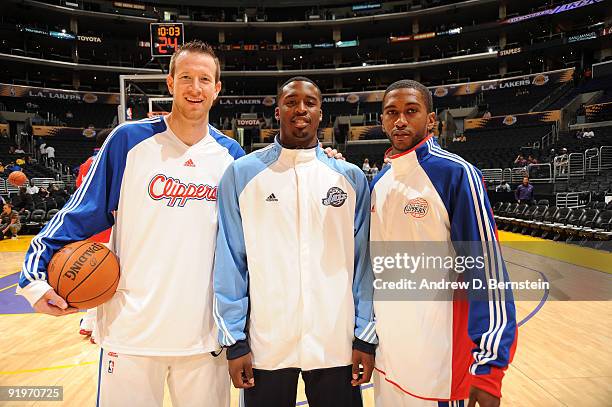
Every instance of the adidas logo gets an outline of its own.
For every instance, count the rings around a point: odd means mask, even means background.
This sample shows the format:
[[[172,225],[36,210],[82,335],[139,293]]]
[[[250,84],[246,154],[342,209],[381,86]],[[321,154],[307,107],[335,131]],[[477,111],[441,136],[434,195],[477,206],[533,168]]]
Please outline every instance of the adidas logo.
[[[267,202],[278,202],[278,200],[275,195],[274,193],[273,193],[269,195],[266,199]]]
[[[195,167],[195,165],[193,161],[191,160],[193,159],[191,159],[187,160],[184,164],[184,166],[189,167]]]

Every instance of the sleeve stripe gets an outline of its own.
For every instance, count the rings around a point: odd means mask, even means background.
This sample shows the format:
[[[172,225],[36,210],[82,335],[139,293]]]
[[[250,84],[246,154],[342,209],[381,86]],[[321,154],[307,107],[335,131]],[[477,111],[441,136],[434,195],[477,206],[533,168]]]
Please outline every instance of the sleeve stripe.
[[[490,319],[490,323],[489,330],[481,337],[480,352],[473,353],[477,363],[470,369],[475,373],[476,366],[485,364],[486,361],[493,360],[497,358],[498,345],[507,321],[505,309],[500,301],[505,300],[504,292],[499,289],[491,293],[492,301],[489,301],[489,308],[490,314],[495,320],[495,325],[492,332],[492,325],[493,319]],[[479,181],[474,169],[468,163],[456,156],[454,157],[449,153],[443,152],[444,156],[463,165],[472,175],[468,179],[474,200],[481,238],[483,237],[482,223],[486,223],[488,227],[483,231],[487,234],[487,239],[482,239],[483,242],[494,242],[494,233],[491,237],[491,226],[486,211],[476,207],[480,203],[484,209],[484,202],[482,185]],[[496,276],[499,282],[499,269],[501,269],[500,260],[494,246],[493,261],[497,262],[496,272]],[[492,278],[491,274],[492,270],[487,268],[487,277]],[[474,183],[478,189],[479,196],[475,196]],[[501,320],[497,318],[501,312],[502,316]],[[488,243],[486,249],[489,254]],[[435,151],[441,151],[440,148]],[[491,261],[490,255],[488,260]]]
[[[445,151],[438,147],[430,140],[428,144],[431,153],[436,156],[449,159],[462,165],[469,175],[468,177],[478,223],[478,228],[483,244],[483,250],[489,254],[489,242],[493,242],[493,256],[488,256],[488,262],[494,261],[495,265],[495,277],[499,282],[505,279],[501,257],[498,253],[497,243],[491,221],[485,207],[482,185],[473,167],[460,157]],[[499,344],[507,323],[507,318],[505,306],[505,291],[498,289],[492,292],[489,288],[489,330],[482,335],[480,343],[480,352],[475,352],[474,357],[477,362],[469,370],[474,374],[477,367],[497,358]],[[488,278],[492,278],[493,271],[490,264],[485,270]]]
[[[24,259],[22,273],[29,281],[40,280],[44,280],[44,274],[37,271],[40,259],[47,247],[42,243],[42,239],[46,237],[51,236],[57,231],[62,224],[65,216],[80,205],[90,185],[97,167],[99,160],[95,159],[81,187],[77,189],[75,194],[68,204],[63,208],[54,216],[46,227],[46,230],[32,239],[33,252]],[[134,123],[128,122],[114,128],[108,136],[100,150],[97,157],[101,157],[100,156],[118,129],[125,126]],[[135,123],[149,122],[151,123],[161,120],[158,118],[153,119],[146,119]]]
[[[223,319],[220,315],[218,307],[218,302],[215,294],[214,299],[213,310],[213,314],[218,326],[222,333],[223,337],[221,341],[223,346],[230,346],[236,343],[236,339],[231,335]]]
[[[367,326],[366,326],[361,334],[361,335],[358,336],[358,339],[368,342],[370,342],[365,339],[369,338],[374,330],[375,325],[374,322],[369,322]]]

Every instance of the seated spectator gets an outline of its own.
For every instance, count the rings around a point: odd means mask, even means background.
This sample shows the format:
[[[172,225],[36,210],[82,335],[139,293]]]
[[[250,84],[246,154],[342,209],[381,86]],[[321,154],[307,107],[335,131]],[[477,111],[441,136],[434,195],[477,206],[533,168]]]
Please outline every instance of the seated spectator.
[[[534,200],[534,187],[529,182],[529,178],[524,176],[522,184],[521,183],[517,188],[515,192],[515,198],[519,204],[524,203],[531,204]]]
[[[592,138],[594,137],[594,133],[593,130],[589,129],[587,129],[583,134],[583,138]]]
[[[488,110],[486,111],[485,112],[482,117],[484,119],[489,119],[491,118],[491,114]]]
[[[55,148],[52,146],[47,144],[46,151],[47,162],[48,166],[53,166],[55,159]]]
[[[379,172],[379,170],[376,162],[370,169],[370,173],[373,179]]]
[[[23,168],[25,166],[26,162],[23,158],[19,158],[15,161],[16,165],[17,165]]]
[[[15,171],[21,171],[22,169],[21,167],[17,165],[13,162],[10,162],[5,168],[5,174],[8,175],[12,172]]]
[[[532,156],[534,155],[529,154],[528,156],[527,163],[528,165],[537,164],[538,164],[538,160],[534,157]]]
[[[3,206],[3,210],[0,216],[0,230],[2,234],[1,237],[3,239],[8,238],[17,239],[17,234],[21,228],[20,217],[17,211],[13,210],[13,206],[9,203],[5,203]]]
[[[14,150],[14,154],[23,154],[21,155],[25,154],[25,152],[20,146],[16,146],[18,147]]]
[[[511,188],[508,182],[506,181],[501,181],[500,184],[495,187],[495,191],[498,192],[510,192],[511,190]]]
[[[50,186],[49,191],[50,196],[56,203],[58,209],[61,209],[67,201],[69,199],[69,195],[65,188],[60,188],[56,185],[54,184]]]
[[[29,180],[27,185],[26,188],[26,192],[31,195],[38,194],[39,190],[40,189],[36,186],[34,184],[32,180]]]
[[[527,161],[522,154],[519,153],[517,157],[515,158],[514,163],[514,167],[517,168],[521,168],[526,166],[528,162]]]
[[[12,205],[14,209],[20,213],[24,212],[26,210],[30,211],[34,210],[34,204],[33,199],[31,195],[27,193],[27,188],[23,186],[19,188],[19,193],[12,198]]]
[[[4,175],[5,168],[2,162],[0,162],[0,175]]]
[[[581,129],[579,129],[575,134],[576,139],[581,140],[584,136],[584,131]]]
[[[370,171],[369,159],[367,158],[365,158],[363,163],[362,165],[362,169],[365,174],[368,174]]]

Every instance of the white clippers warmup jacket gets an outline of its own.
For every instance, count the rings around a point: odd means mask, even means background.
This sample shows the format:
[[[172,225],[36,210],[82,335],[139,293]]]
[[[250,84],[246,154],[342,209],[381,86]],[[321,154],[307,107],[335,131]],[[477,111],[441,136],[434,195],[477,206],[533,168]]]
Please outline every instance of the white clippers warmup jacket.
[[[214,268],[215,314],[221,344],[230,347],[228,356],[236,345],[243,345],[244,354],[251,350],[254,368],[269,370],[293,367],[305,370],[351,365],[352,344],[355,338],[372,345],[377,342],[372,311],[373,276],[368,253],[369,219],[369,191],[367,181],[361,170],[354,165],[327,157],[319,147],[308,149],[285,149],[276,140],[274,144],[234,162],[223,177],[219,186],[219,231]]]
[[[103,348],[120,353],[156,356],[177,356],[204,353],[218,349],[212,311],[212,271],[217,229],[217,187],[223,173],[233,160],[245,154],[237,143],[209,125],[207,135],[195,145],[187,146],[174,135],[163,117],[121,124],[112,131],[98,154],[82,184],[65,206],[33,240],[26,255],[19,284],[19,292],[33,304],[50,288],[46,281],[48,263],[55,252],[68,243],[83,240],[114,225],[112,247],[120,261],[121,275],[117,291],[111,300],[98,307],[97,317],[99,341]]]
[[[448,301],[440,300],[423,301],[407,298],[401,301],[393,301],[380,297],[383,293],[375,292],[375,314],[380,345],[377,351],[376,368],[386,379],[386,385],[394,385],[409,395],[423,399],[444,401],[468,399],[471,384],[501,397],[501,380],[514,352],[517,330],[514,301],[511,289],[484,289],[477,293],[470,288],[468,294],[450,291]],[[467,253],[485,255],[484,268],[470,266],[466,272],[484,282],[494,279],[501,283],[509,280],[498,242],[495,224],[480,172],[460,157],[442,149],[430,136],[411,150],[391,157],[391,165],[384,168],[372,182],[371,227],[372,255],[387,241],[393,247],[404,241],[407,248],[414,247],[410,242],[421,242],[430,246],[437,256],[444,257]],[[416,271],[418,278],[429,270],[422,269]]]

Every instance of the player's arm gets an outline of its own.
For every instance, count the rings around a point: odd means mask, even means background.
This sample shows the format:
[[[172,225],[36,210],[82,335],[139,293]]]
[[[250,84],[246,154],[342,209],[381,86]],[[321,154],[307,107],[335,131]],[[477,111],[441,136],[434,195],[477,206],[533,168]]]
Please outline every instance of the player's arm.
[[[25,297],[36,311],[59,316],[66,307],[65,301],[55,294],[47,282],[47,266],[55,252],[67,244],[87,238],[112,226],[114,222],[112,211],[117,210],[121,180],[124,171],[126,150],[126,135],[119,127],[110,136],[100,152],[83,184],[72,196],[65,205],[33,239],[25,257],[20,277],[17,293]],[[49,301],[54,302],[50,306]]]
[[[219,330],[218,339],[221,345],[227,348],[227,357],[229,361],[230,374],[235,387],[252,387],[253,383],[250,355],[250,348],[245,331],[249,301],[248,296],[248,276],[246,251],[235,176],[235,164],[231,164],[226,171],[219,184],[217,197],[218,207],[218,229],[214,267],[214,318]]]
[[[475,345],[472,354],[474,361],[470,368],[476,393],[482,390],[498,398],[501,397],[501,382],[505,371],[512,358],[516,341],[517,329],[513,297],[511,289],[488,289],[489,280],[494,279],[499,282],[507,282],[509,279],[497,237],[497,232],[490,204],[483,185],[481,174],[477,169],[471,167],[461,173],[461,179],[456,181],[451,217],[451,237],[458,255],[475,257],[482,256],[481,261],[474,262],[474,266],[466,270],[465,277],[466,281],[480,280],[484,288],[480,290],[472,290],[468,293],[469,303],[468,333]]]
[[[369,254],[370,204],[370,192],[367,180],[362,171],[355,169],[356,193],[356,201],[354,227],[355,238],[354,259],[354,275],[352,288],[355,312],[355,338],[353,344],[353,379],[352,383],[354,386],[366,383],[370,380],[374,365],[374,356],[376,345],[378,341],[375,329],[375,322],[373,310],[373,285],[374,277]],[[363,366],[363,374],[359,377],[359,364]]]

